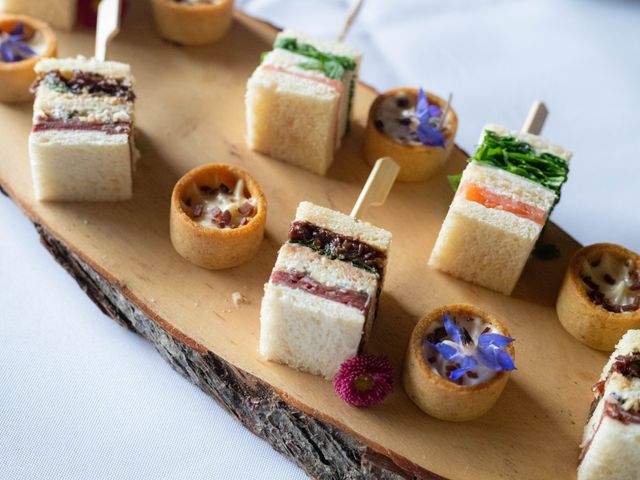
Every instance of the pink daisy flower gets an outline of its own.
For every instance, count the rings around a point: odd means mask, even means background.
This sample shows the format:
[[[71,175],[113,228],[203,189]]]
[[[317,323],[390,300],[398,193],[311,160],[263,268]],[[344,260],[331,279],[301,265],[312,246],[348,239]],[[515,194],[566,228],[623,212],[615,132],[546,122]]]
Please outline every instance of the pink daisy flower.
[[[353,357],[344,362],[333,379],[333,383],[336,394],[348,404],[358,407],[368,407],[380,403],[393,389],[393,369],[387,357],[366,354]]]

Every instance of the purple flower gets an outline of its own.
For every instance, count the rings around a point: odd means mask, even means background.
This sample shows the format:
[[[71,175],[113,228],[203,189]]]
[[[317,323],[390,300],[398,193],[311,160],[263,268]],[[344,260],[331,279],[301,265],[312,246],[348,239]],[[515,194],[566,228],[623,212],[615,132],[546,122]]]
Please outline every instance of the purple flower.
[[[349,404],[358,407],[368,407],[380,403],[393,389],[393,367],[386,357],[365,354],[353,357],[345,361],[341,366],[333,381],[335,391],[339,397]]]
[[[514,339],[495,333],[489,332],[480,334],[475,343],[467,331],[445,313],[444,318],[444,329],[448,337],[434,344],[425,338],[425,343],[440,354],[446,361],[460,365],[449,374],[449,379],[455,382],[468,372],[475,370],[480,364],[494,371],[510,371],[516,368],[510,354],[503,349],[511,343]]]
[[[8,33],[0,30],[0,59],[5,62],[16,62],[24,60],[36,55],[25,39],[25,34],[24,23],[20,22]]]
[[[444,136],[439,127],[439,120],[443,113],[437,105],[429,105],[424,90],[420,86],[416,108],[416,116],[419,122],[417,130],[418,139],[425,145],[430,146],[434,146],[444,148],[445,144]]]

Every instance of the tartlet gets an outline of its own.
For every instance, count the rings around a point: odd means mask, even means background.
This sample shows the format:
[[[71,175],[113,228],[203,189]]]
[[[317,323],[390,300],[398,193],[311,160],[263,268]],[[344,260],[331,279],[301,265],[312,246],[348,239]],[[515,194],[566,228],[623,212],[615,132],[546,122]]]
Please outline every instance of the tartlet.
[[[613,351],[617,342],[627,330],[640,328],[640,255],[621,246],[607,243],[601,243],[585,247],[577,251],[570,261],[556,303],[556,309],[559,320],[565,329],[578,340],[592,348],[604,351]]]
[[[36,77],[34,67],[39,60],[45,57],[54,57],[57,52],[57,40],[51,28],[44,22],[25,15],[0,14],[0,31],[9,32],[22,22],[24,26],[25,35],[37,40],[37,45],[29,44],[36,54],[20,61],[10,62],[3,61],[0,56],[0,102],[11,103],[25,102],[33,99],[29,89]]]
[[[170,234],[172,243],[177,252],[187,260],[202,267],[215,270],[229,268],[239,265],[251,259],[257,252],[263,239],[267,212],[267,201],[258,184],[246,171],[230,165],[222,164],[206,164],[189,171],[176,184],[172,193],[170,213]],[[208,211],[207,198],[212,202],[218,198],[215,191],[226,186],[223,193],[229,197],[239,182],[243,182],[242,195],[251,201],[243,201],[241,205],[251,204],[253,209],[245,208],[246,214],[238,214],[242,206],[231,214],[233,206],[223,212],[211,212],[215,206]],[[203,219],[212,224],[205,226],[198,222]],[[233,217],[242,219],[238,224]]]
[[[156,28],[160,35],[167,40],[186,46],[195,46],[213,43],[221,39],[227,32],[231,24],[234,0],[217,0],[200,3],[190,3],[185,1],[167,0],[152,0],[153,15]]]
[[[403,376],[404,389],[410,398],[421,410],[438,419],[450,421],[468,421],[479,417],[491,409],[501,394],[510,376],[510,372],[506,370],[494,371],[491,376],[483,373],[488,379],[478,379],[474,385],[462,385],[442,376],[437,369],[436,360],[428,356],[425,341],[436,323],[442,323],[445,314],[458,318],[467,318],[476,319],[490,328],[490,333],[496,333],[505,337],[510,337],[506,327],[490,315],[471,305],[463,304],[454,304],[438,308],[421,319],[413,330],[405,356]],[[503,349],[513,361],[515,352],[512,342],[508,343]]]
[[[377,159],[386,156],[390,156],[400,165],[401,169],[397,179],[406,182],[418,182],[427,180],[437,173],[446,164],[453,148],[458,125],[458,119],[454,110],[450,106],[440,129],[444,138],[444,147],[424,145],[414,138],[403,137],[404,142],[393,137],[388,130],[389,125],[385,126],[380,120],[381,108],[393,99],[402,102],[397,108],[407,111],[415,108],[418,97],[418,89],[404,87],[390,90],[378,96],[371,106],[368,118],[365,136],[364,151],[365,157],[369,164],[373,165]],[[444,111],[446,104],[445,100],[429,92],[425,92],[428,104],[437,106]],[[401,119],[397,118],[392,121],[399,123]]]

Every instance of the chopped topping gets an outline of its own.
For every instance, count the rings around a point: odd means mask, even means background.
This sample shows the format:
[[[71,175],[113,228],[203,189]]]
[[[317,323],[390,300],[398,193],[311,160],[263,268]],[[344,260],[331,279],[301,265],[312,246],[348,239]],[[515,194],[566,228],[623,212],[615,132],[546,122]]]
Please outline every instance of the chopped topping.
[[[352,263],[357,266],[382,275],[387,256],[382,252],[359,240],[330,231],[304,221],[294,221],[290,227],[289,238],[291,242],[301,244],[313,249],[331,258],[335,258]]]
[[[600,258],[584,262],[581,269],[580,275],[588,296],[594,304],[599,305],[611,312],[620,313],[635,311],[640,307],[640,271],[633,267],[633,262],[616,256],[606,251]]]
[[[615,362],[611,365],[610,373],[619,373],[626,377],[635,378],[640,378],[640,352],[627,355],[621,355],[616,357]]]
[[[189,198],[184,202],[187,212],[194,221],[206,227],[223,229],[227,228],[231,229],[247,225],[256,213],[256,199],[245,196],[245,186],[244,181],[240,179],[237,182],[233,191],[226,185],[222,183],[215,187],[204,185],[198,187],[199,196],[192,208],[193,199]]]
[[[123,98],[127,101],[134,101],[135,97],[130,80],[121,78],[106,77],[97,73],[76,70],[68,77],[58,71],[51,71],[45,74],[43,78],[37,81],[32,88],[34,92],[40,83],[46,85],[51,89],[60,93],[100,95],[119,97]]]
[[[240,292],[236,291],[231,294],[232,301],[236,307],[238,307],[242,304],[248,303],[248,302],[247,298]]]
[[[400,143],[412,145],[420,145],[435,146],[444,148],[445,142],[442,125],[443,111],[436,105],[429,105],[424,91],[420,89],[418,99],[410,98],[407,93],[400,93],[386,96],[383,100],[377,113],[377,117],[374,121],[374,126],[381,132]]]
[[[433,322],[423,340],[423,351],[431,369],[443,377],[462,386],[470,386],[486,382],[495,376],[498,371],[506,371],[516,369],[509,352],[503,349],[514,339],[496,333],[495,328],[478,317],[473,317],[462,314],[458,315],[457,320],[445,313],[440,321]]]
[[[23,22],[18,22],[12,30],[6,32],[0,27],[0,60],[9,63],[22,61],[34,56],[38,53],[34,49],[41,34],[26,26]]]

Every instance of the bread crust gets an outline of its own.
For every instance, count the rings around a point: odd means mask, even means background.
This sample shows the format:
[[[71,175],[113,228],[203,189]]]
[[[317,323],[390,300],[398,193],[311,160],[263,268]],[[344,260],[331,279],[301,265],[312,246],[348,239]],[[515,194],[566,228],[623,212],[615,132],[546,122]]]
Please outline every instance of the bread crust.
[[[580,276],[580,272],[583,262],[600,256],[607,251],[617,257],[632,259],[636,268],[640,268],[640,255],[621,246],[608,243],[598,243],[579,249],[571,259],[562,283],[556,304],[556,311],[559,319],[565,330],[581,342],[590,347],[598,350],[610,352],[614,350],[617,342],[628,330],[640,328],[640,309],[630,312],[615,313],[609,311],[599,305],[594,304],[588,296]]]
[[[258,183],[245,170],[226,164],[205,164],[188,172],[176,183],[172,194],[170,212],[170,237],[175,250],[185,259],[202,267],[215,270],[230,268],[246,262],[256,255],[263,239],[267,213],[267,201]],[[203,185],[218,184],[222,182],[234,185],[239,179],[243,179],[251,197],[256,199],[256,214],[247,225],[231,229],[207,228],[193,221],[185,211],[183,204],[189,191]]]
[[[234,0],[219,0],[215,3],[205,4],[190,4],[180,3],[173,0],[152,0],[153,14],[156,28],[159,34],[167,40],[187,46],[197,46],[213,43],[224,37],[231,25]]]
[[[417,98],[418,90],[414,88],[402,87],[390,90],[378,96],[370,108],[365,135],[364,152],[366,160],[370,165],[374,165],[377,159],[386,156],[392,157],[401,167],[397,179],[406,182],[420,182],[429,179],[443,168],[450,156],[453,147],[458,125],[458,118],[454,110],[450,108],[447,117],[444,130],[445,144],[444,148],[421,145],[412,145],[399,143],[377,129],[374,124],[381,104],[386,97],[405,92],[410,97]],[[446,104],[445,100],[429,92],[425,92],[429,103],[437,105],[444,110]]]
[[[504,325],[492,316],[474,306],[467,304],[451,304],[436,309],[425,316],[414,327],[405,355],[403,377],[404,388],[408,396],[421,410],[438,419],[458,422],[471,420],[479,417],[491,409],[501,394],[510,376],[509,371],[500,371],[486,382],[471,386],[462,386],[449,381],[432,370],[425,360],[422,345],[424,335],[430,325],[441,318],[445,312],[461,313],[482,318],[486,322],[494,326],[501,335],[509,336],[509,332]],[[512,343],[505,348],[515,361],[515,350]]]
[[[0,17],[0,26],[3,30],[12,29],[17,23],[21,22],[39,32],[44,36],[45,42],[45,49],[43,53],[18,62],[6,62],[0,61],[0,102],[7,103],[16,103],[25,102],[31,100],[32,96],[29,89],[36,77],[34,70],[35,64],[44,57],[54,57],[57,53],[57,42],[55,34],[49,26],[44,22],[25,15],[2,14]]]

